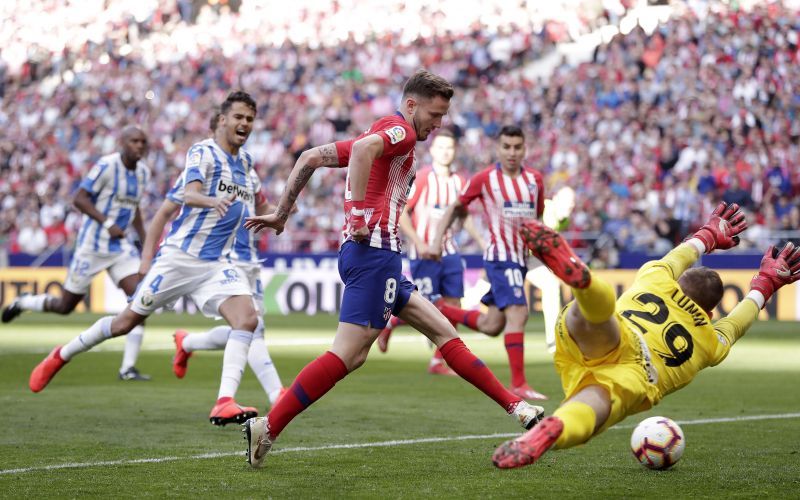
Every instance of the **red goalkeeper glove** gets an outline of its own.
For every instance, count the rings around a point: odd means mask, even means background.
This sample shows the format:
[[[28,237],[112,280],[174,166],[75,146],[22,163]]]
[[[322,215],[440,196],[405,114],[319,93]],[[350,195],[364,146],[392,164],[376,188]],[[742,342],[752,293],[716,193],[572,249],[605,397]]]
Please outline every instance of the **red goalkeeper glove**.
[[[800,248],[791,243],[786,243],[780,253],[773,245],[769,248],[762,259],[759,271],[753,278],[750,285],[751,289],[762,293],[765,303],[780,287],[800,280]]]
[[[740,241],[738,235],[747,228],[747,224],[744,214],[739,210],[739,206],[734,203],[729,205],[723,201],[718,205],[705,225],[700,228],[692,237],[701,240],[705,246],[705,253],[710,253],[716,249],[729,249],[738,245]]]

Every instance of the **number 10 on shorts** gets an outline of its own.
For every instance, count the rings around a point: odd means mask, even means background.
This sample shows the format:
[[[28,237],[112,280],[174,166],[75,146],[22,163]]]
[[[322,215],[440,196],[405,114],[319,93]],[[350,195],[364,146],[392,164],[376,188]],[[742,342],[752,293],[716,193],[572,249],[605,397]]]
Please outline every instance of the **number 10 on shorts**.
[[[513,269],[509,268],[504,271],[504,274],[508,281],[509,286],[514,287],[521,287],[523,284],[523,278],[522,273],[520,269]]]

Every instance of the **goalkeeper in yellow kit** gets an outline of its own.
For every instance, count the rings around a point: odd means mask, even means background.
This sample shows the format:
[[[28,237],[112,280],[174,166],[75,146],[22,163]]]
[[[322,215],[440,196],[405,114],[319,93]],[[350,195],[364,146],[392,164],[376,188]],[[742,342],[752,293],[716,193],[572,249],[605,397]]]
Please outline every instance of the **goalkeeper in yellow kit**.
[[[538,222],[529,223],[520,232],[531,252],[572,289],[575,299],[561,311],[556,328],[556,367],[561,377],[566,399],[554,413],[525,434],[498,447],[493,456],[493,463],[500,468],[514,468],[531,464],[551,448],[564,449],[583,443],[630,415],[649,409],[667,395],[685,386],[704,368],[717,365],[726,357],[731,347],[749,328],[766,302],[777,289],[800,279],[800,248],[788,242],[779,252],[774,246],[768,250],[745,298],[724,318],[712,324],[711,317],[723,294],[723,285],[718,273],[706,267],[690,268],[701,254],[735,247],[739,242],[738,234],[748,227],[737,205],[722,202],[700,230],[660,260],[648,262],[637,274],[633,286],[617,299],[611,286],[592,274],[559,234]]]

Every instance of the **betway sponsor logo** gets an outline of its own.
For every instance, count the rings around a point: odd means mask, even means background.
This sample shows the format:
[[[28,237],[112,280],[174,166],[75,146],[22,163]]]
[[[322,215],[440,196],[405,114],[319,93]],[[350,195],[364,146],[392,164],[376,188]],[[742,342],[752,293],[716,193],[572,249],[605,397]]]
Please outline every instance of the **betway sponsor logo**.
[[[536,211],[535,204],[531,202],[519,202],[505,201],[503,207],[503,212],[506,217],[517,218],[536,218]]]
[[[246,188],[237,184],[231,183],[227,183],[221,179],[217,187],[217,193],[227,195],[235,194],[237,199],[245,203],[250,203],[254,201],[254,194]]]

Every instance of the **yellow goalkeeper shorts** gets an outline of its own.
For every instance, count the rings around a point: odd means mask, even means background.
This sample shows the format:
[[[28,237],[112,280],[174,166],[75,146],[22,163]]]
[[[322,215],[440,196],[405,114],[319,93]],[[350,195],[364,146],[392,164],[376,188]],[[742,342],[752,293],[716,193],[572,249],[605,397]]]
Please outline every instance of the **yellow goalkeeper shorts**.
[[[574,301],[566,305],[560,312],[556,326],[556,351],[554,359],[557,371],[560,375],[566,401],[586,386],[600,385],[608,391],[611,401],[611,409],[609,417],[596,434],[602,432],[630,415],[649,409],[660,400],[661,396],[656,386],[649,381],[646,360],[639,337],[618,319],[621,337],[619,346],[601,358],[595,359],[586,359],[567,329],[565,314]]]

